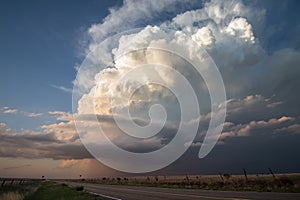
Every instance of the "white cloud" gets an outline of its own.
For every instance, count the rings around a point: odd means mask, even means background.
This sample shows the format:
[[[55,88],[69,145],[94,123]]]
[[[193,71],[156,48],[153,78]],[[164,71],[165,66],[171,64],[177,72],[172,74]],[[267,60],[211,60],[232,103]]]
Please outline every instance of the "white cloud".
[[[7,109],[2,112],[5,114],[15,114],[19,111],[16,109]]]
[[[225,32],[226,32],[231,35],[239,38],[244,39],[245,42],[249,42],[254,43],[255,41],[254,35],[252,29],[252,27],[245,18],[234,18],[229,24],[225,30]]]
[[[7,107],[3,107],[2,110],[4,114],[20,114],[27,117],[34,118],[40,117],[43,116],[43,113],[39,113],[29,112],[21,110],[16,109],[12,109],[6,106]]]
[[[75,141],[80,138],[79,137],[75,128],[75,125],[73,120],[69,120],[71,121],[55,123],[48,125],[42,125],[41,127],[45,133],[52,134],[59,140],[62,141]]]
[[[12,133],[12,131],[5,123],[1,123],[0,121],[0,133],[3,133],[8,134]]]
[[[7,114],[15,114],[19,111],[17,109],[13,109],[7,106],[5,106],[1,108],[2,112],[2,113]]]
[[[136,27],[138,23],[143,23],[143,21],[149,21],[152,19],[159,17],[163,13],[176,11],[193,4],[198,3],[197,1],[193,0],[171,0],[149,1],[124,0],[123,5],[119,8],[110,8],[110,14],[104,19],[102,23],[98,24],[94,24],[88,31],[92,38],[96,43],[102,40],[110,34],[115,33],[119,33],[126,30]],[[92,50],[95,44],[91,44],[89,49]]]
[[[248,114],[251,112],[262,111],[262,110],[266,111],[267,109],[274,108],[282,104],[282,102],[277,102],[273,100],[271,99],[273,98],[267,98],[262,95],[257,94],[255,95],[249,95],[244,98],[235,99],[231,99],[227,100],[227,102],[228,114],[235,113],[241,113],[239,114],[248,113]]]
[[[50,111],[48,112],[51,116],[52,115],[56,116],[56,119],[59,121],[71,121],[73,120],[73,116],[72,113],[60,111]]]
[[[75,159],[90,158],[90,156],[80,142],[79,138],[76,131],[73,120],[65,123],[64,122],[45,125],[41,126],[42,131],[34,131],[26,130],[19,132],[11,129],[4,123],[0,123],[0,135],[1,139],[0,144],[0,157],[7,157],[30,158],[34,159],[39,158],[64,159]]]
[[[43,113],[38,113],[28,112],[22,111],[23,114],[28,117],[34,118],[43,116]]]
[[[278,132],[289,132],[295,134],[300,134],[300,124],[294,124],[287,127],[284,127],[280,129],[275,130]]]
[[[199,29],[191,36],[194,41],[195,41],[200,45],[206,47],[204,46],[208,46],[208,47],[214,44],[215,40],[214,35],[213,35],[211,30],[207,27],[204,27]]]
[[[100,56],[90,56],[90,62],[95,65],[104,67],[115,58],[115,68],[103,69],[99,68],[90,70],[82,68],[74,84],[81,88],[85,88],[85,92],[91,94],[82,96],[78,106],[80,112],[87,112],[92,113],[94,109],[93,104],[89,96],[97,97],[96,106],[99,114],[104,115],[111,114],[110,102],[109,100],[114,93],[113,89],[116,85],[118,79],[133,69],[135,65],[143,63],[150,63],[155,60],[158,63],[169,65],[175,65],[178,60],[168,57],[162,53],[151,54],[146,52],[137,54],[132,53],[128,55],[120,57],[125,51],[154,46],[161,47],[171,43],[176,48],[187,52],[191,52],[195,49],[189,45],[187,38],[191,38],[206,49],[215,60],[222,73],[224,80],[227,85],[227,92],[230,97],[236,97],[236,95],[244,92],[249,86],[250,79],[245,66],[254,64],[260,61],[264,55],[264,52],[254,35],[252,26],[249,21],[250,19],[255,25],[264,20],[264,15],[265,11],[262,9],[252,9],[244,5],[242,1],[212,1],[204,4],[203,8],[185,12],[174,17],[172,21],[168,21],[159,26],[147,26],[136,34],[124,33],[120,38],[116,44],[111,47],[104,45],[103,48],[96,49],[95,55],[102,55]],[[130,17],[139,20],[148,15],[152,15],[166,10],[168,6],[179,3],[177,2],[163,1],[158,4],[141,2],[142,6],[138,6],[131,1],[124,1],[124,5],[120,8],[116,10],[112,9],[110,15],[100,24],[92,26],[88,31],[94,39],[89,45],[94,47],[102,41],[101,37],[106,34],[114,31],[118,32],[119,28],[124,29],[132,26],[127,26],[123,19],[130,12]],[[122,88],[128,92],[134,87],[132,81]],[[175,31],[167,31],[163,28],[169,28],[174,29],[174,27],[183,27]],[[162,76],[169,82],[175,81],[170,76]],[[148,102],[154,101],[149,93],[147,92]],[[124,23],[124,27],[115,27],[122,22]],[[166,90],[160,90],[161,95]],[[159,94],[159,89],[154,91]],[[135,20],[129,22],[135,24]],[[138,60],[145,56],[144,60]],[[183,65],[181,71],[185,71]],[[232,76],[237,77],[233,80]],[[111,45],[115,43],[107,43]],[[189,74],[186,69],[186,74]]]
[[[266,121],[260,120],[262,121],[251,121],[250,123],[246,124],[240,124],[236,125],[230,124],[229,129],[232,129],[229,131],[224,131],[222,134],[220,139],[223,139],[227,137],[241,137],[250,136],[250,135],[252,131],[257,130],[260,132],[272,132],[268,134],[271,134],[276,132],[274,131],[280,127],[280,126],[284,125],[284,123],[293,121],[296,120],[292,117],[283,116],[279,118],[273,118]],[[280,130],[287,130],[287,128],[284,128]]]

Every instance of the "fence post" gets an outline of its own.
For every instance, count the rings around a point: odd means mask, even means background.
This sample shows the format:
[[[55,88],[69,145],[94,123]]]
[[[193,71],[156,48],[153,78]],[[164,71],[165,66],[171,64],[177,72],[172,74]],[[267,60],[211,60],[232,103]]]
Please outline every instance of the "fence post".
[[[4,179],[1,185],[1,187],[3,187],[6,181]]]
[[[186,179],[188,184],[190,184],[190,180],[188,175],[186,175]]]
[[[223,177],[221,173],[219,173],[219,175],[222,181],[224,181]]]
[[[268,169],[272,175],[275,180],[275,175],[272,170],[273,169],[269,168]]]
[[[243,167],[243,170],[246,181],[248,181],[248,179],[247,174],[245,169]]]

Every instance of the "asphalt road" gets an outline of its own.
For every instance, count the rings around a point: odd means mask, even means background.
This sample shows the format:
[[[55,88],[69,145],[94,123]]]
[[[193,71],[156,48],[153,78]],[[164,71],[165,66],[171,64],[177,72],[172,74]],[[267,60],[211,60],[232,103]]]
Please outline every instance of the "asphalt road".
[[[248,199],[267,200],[300,200],[300,193],[282,193],[260,192],[243,192],[221,191],[204,190],[190,189],[181,189],[161,188],[151,187],[129,186],[106,185],[98,184],[77,183],[71,182],[63,182],[71,186],[77,186],[79,185],[84,186],[84,189],[89,192],[102,197],[103,199],[112,200],[159,200],[163,199],[182,200],[198,199],[201,200],[244,200]]]

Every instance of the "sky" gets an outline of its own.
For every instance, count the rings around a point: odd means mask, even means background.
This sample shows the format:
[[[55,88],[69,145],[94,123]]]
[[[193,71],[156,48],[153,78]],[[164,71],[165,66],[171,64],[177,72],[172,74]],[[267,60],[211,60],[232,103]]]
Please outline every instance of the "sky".
[[[182,122],[189,131],[197,124],[196,136],[190,141],[191,131],[184,132],[184,139],[191,145],[168,165],[150,173],[157,175],[235,173],[242,173],[242,167],[250,173],[267,173],[269,166],[277,173],[299,172],[300,168],[299,154],[300,138],[299,80],[300,70],[300,16],[298,12],[300,5],[298,1],[288,0],[283,2],[267,0],[258,1],[238,0],[221,1],[181,0],[141,1],[135,0],[43,1],[30,0],[25,2],[9,1],[2,1],[0,8],[0,92],[0,177],[24,177],[75,178],[81,173],[84,177],[95,177],[123,175],[130,163],[143,168],[143,163],[139,164],[127,157],[122,158],[106,157],[112,150],[108,147],[103,136],[97,144],[105,156],[96,158],[91,147],[97,135],[91,118],[96,119],[113,143],[129,152],[142,153],[155,151],[170,143]],[[195,73],[193,66],[180,56],[193,54],[198,47],[204,55],[209,55],[221,75],[226,95],[225,101],[220,101],[216,113],[212,110],[209,87],[201,75]],[[213,148],[204,158],[198,159],[199,148],[205,145],[205,138],[210,120],[215,116],[221,118],[225,113],[226,119],[222,124],[222,132],[217,139]],[[161,104],[167,113],[166,122],[157,135],[139,140],[145,129],[131,129],[131,122],[122,115],[128,110],[137,124],[152,124],[154,129],[160,126],[164,114],[158,110],[148,113],[154,104]],[[185,76],[192,86],[198,101],[201,117],[191,115],[198,110],[193,106],[179,106],[182,102],[168,89],[176,88],[189,105],[193,100],[180,79],[162,66],[170,66]],[[139,66],[159,62],[151,71],[138,71],[128,78],[128,74]],[[150,48],[168,48],[181,53],[179,57],[168,52]],[[193,123],[181,119],[182,109],[186,109],[189,114],[187,118]],[[133,79],[146,81],[145,86],[138,88]],[[171,155],[159,155],[159,162],[165,163]],[[148,82],[154,79],[167,85],[167,88]],[[123,129],[132,130],[135,137],[122,134]],[[151,158],[144,161],[151,169]],[[121,120],[120,124],[116,124],[115,113]],[[105,165],[114,163],[119,167],[112,168]],[[87,119],[81,123],[79,115]],[[226,113],[220,112],[226,104]],[[212,86],[218,91],[219,87]]]

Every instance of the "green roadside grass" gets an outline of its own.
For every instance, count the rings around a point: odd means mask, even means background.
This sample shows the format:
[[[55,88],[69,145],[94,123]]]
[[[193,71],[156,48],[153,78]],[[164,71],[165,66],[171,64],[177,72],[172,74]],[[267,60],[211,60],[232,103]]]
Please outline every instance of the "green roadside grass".
[[[82,187],[71,188],[64,184],[60,184],[51,182],[45,182],[41,184],[41,185],[35,192],[29,195],[25,196],[24,200],[51,200],[55,199],[64,200],[95,200],[101,199],[101,198],[88,193],[84,191]]]

